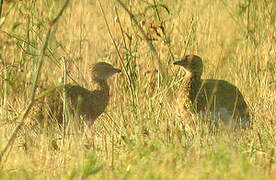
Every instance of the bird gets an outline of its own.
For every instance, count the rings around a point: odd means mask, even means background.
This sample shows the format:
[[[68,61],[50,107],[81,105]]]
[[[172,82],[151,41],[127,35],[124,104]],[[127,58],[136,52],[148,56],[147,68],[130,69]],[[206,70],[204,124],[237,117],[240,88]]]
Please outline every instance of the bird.
[[[203,71],[203,61],[199,56],[191,54],[192,55],[187,55],[181,60],[174,62],[173,64],[183,67],[185,71],[184,81],[183,85],[184,97],[184,107],[185,109],[201,115],[212,115],[210,116],[221,120],[224,124],[228,125],[233,124],[235,128],[236,126],[244,128],[250,125],[249,109],[240,90],[234,85],[224,80],[212,79],[201,79]]]
[[[93,91],[77,85],[68,84],[60,86],[53,91],[53,93],[49,93],[47,100],[45,100],[44,104],[47,103],[50,116],[51,119],[55,119],[61,127],[63,119],[62,120],[63,112],[63,101],[61,97],[63,92],[65,92],[66,102],[69,111],[73,118],[78,118],[78,120],[81,120],[86,123],[89,127],[92,126],[95,121],[105,110],[108,104],[110,98],[109,87],[107,80],[108,78],[117,73],[119,73],[122,71],[119,69],[114,67],[108,63],[104,62],[99,62],[92,65],[91,68],[91,74],[92,78],[91,79],[93,83],[96,87]]]

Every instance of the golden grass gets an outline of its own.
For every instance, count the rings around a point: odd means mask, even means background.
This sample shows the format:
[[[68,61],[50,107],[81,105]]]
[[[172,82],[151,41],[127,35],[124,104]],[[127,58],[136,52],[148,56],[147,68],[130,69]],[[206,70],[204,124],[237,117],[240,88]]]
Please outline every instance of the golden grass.
[[[157,71],[156,60],[138,29],[131,21],[128,15],[116,1],[101,1],[113,37],[118,46],[132,84],[132,94],[125,72],[109,81],[112,97],[105,113],[98,118],[91,129],[86,129],[86,134],[72,134],[65,137],[57,131],[47,131],[33,126],[34,114],[30,113],[14,144],[4,157],[0,171],[0,179],[45,179],[72,179],[78,177],[96,179],[231,179],[276,179],[275,151],[276,95],[275,68],[276,64],[275,37],[275,4],[274,0],[258,1],[191,1],[156,1],[157,5],[164,4],[163,8],[159,6],[160,22],[153,7],[149,9],[144,16],[144,10],[152,5],[155,1],[123,1],[140,22],[145,21],[144,29],[153,40],[153,44],[168,72],[166,81],[162,81]],[[43,0],[31,1],[24,0],[4,3],[3,10],[4,20],[0,27],[0,54],[2,58],[0,64],[0,93],[1,123],[0,148],[2,149],[15,126],[18,117],[26,106],[31,90],[30,85],[35,70],[40,48],[48,26],[47,22],[55,16],[64,1]],[[69,74],[73,79],[84,87],[93,89],[90,85],[89,65],[99,61],[109,62],[118,68],[121,64],[107,29],[98,1],[81,0],[83,1],[72,1],[55,27],[51,36],[42,71],[39,85],[47,88],[58,84],[58,79],[63,73],[61,57],[64,56],[69,62]],[[181,79],[183,75],[179,68],[172,65],[173,61],[180,58],[186,54],[196,54],[204,59],[204,78],[224,79],[236,85],[242,92],[249,106],[254,124],[252,129],[240,132],[231,132],[223,128],[216,129],[210,124],[203,123],[201,118],[183,113],[183,105],[178,95],[181,91]],[[114,21],[116,14],[113,7],[117,7],[121,25],[124,32],[123,36],[118,22]],[[4,113],[4,106],[5,82],[7,86],[7,99],[8,112]],[[3,60],[6,65],[6,82],[5,77]],[[170,13],[167,13],[164,7],[168,8]],[[38,95],[43,91],[39,89]],[[32,112],[37,109],[35,105]]]

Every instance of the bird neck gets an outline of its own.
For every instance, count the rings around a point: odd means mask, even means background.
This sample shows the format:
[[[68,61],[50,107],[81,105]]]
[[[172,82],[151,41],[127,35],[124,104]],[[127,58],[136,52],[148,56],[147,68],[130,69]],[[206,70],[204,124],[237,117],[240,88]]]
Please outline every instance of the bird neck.
[[[103,92],[104,95],[109,96],[109,87],[106,80],[94,79],[94,81],[97,86],[97,88],[96,89],[102,92]]]
[[[201,77],[196,75],[189,75],[191,76],[186,76],[184,83],[185,85],[185,92],[187,92],[187,95],[191,102],[194,103],[200,89],[201,85]]]

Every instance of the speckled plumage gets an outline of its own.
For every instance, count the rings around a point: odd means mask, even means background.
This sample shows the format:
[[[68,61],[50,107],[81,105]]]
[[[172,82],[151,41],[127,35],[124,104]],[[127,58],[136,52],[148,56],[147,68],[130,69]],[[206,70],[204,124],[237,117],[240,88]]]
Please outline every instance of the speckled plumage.
[[[249,113],[248,107],[241,93],[237,87],[228,82],[223,80],[209,79],[200,79],[203,71],[203,64],[201,58],[195,55],[187,55],[183,60],[175,62],[174,65],[179,65],[183,67],[186,73],[184,79],[183,90],[185,95],[184,104],[185,108],[194,112],[206,115],[214,115],[222,120],[227,125],[232,120],[239,120],[233,123],[237,123],[243,127],[247,126],[250,122]]]

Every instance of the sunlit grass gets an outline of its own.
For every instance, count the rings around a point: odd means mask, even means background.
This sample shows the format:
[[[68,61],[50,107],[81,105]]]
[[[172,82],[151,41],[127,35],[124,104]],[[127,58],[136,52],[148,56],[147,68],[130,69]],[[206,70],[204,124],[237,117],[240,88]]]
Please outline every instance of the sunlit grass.
[[[124,1],[126,5],[139,21],[155,47],[167,73],[164,82],[158,71],[156,58],[151,51],[141,33],[125,11],[114,1],[101,1],[113,39],[117,44],[129,77],[129,80],[125,72],[109,81],[112,97],[106,112],[99,117],[91,129],[86,129],[83,134],[71,134],[63,137],[59,130],[46,131],[35,125],[35,114],[39,109],[38,105],[34,106],[16,140],[3,159],[0,171],[0,179],[43,179],[72,179],[76,178],[109,179],[274,179],[276,174],[275,157],[276,90],[275,69],[276,65],[275,54],[275,9],[276,5],[274,1],[194,1]],[[37,0],[39,1],[14,1],[9,4],[4,1],[3,12],[4,21],[0,26],[0,97],[1,123],[0,148],[2,149],[15,126],[19,116],[25,108],[31,91],[31,85],[39,53],[49,22],[61,6],[63,1]],[[93,89],[90,80],[89,65],[96,62],[105,61],[122,68],[119,58],[106,26],[98,1],[72,1],[55,27],[51,36],[42,71],[37,94],[40,94],[43,90],[59,84],[58,80],[63,74],[62,56],[68,60],[69,82]],[[234,132],[204,123],[202,118],[184,113],[181,94],[181,79],[183,72],[179,68],[172,65],[173,61],[180,58],[186,54],[196,54],[203,58],[204,68],[203,78],[214,78],[226,80],[236,85],[242,92],[250,109],[253,125],[252,129]],[[114,9],[116,6],[118,11],[118,18]]]

